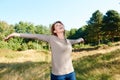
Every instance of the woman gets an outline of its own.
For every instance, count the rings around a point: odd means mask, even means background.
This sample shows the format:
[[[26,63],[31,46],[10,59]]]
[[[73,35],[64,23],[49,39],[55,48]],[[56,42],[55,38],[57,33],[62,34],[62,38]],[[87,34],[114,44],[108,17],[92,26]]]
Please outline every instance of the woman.
[[[71,55],[72,51],[72,46],[70,45],[77,43],[83,42],[85,40],[82,38],[80,38],[76,40],[73,40],[65,39],[65,31],[63,23],[61,21],[57,21],[54,23],[53,24],[51,28],[52,35],[37,34],[33,34],[19,33],[13,33],[7,36],[5,39],[6,40],[11,39],[9,38],[14,37],[18,36],[16,37],[28,38],[42,40],[48,42],[50,44],[52,53],[52,65],[51,80],[76,80],[75,74],[72,63]]]

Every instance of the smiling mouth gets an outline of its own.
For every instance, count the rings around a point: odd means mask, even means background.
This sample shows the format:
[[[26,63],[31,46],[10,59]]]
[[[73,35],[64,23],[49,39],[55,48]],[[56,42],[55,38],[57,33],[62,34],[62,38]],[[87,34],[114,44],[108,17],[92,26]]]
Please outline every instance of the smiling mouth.
[[[62,27],[58,28],[61,29],[65,29]]]

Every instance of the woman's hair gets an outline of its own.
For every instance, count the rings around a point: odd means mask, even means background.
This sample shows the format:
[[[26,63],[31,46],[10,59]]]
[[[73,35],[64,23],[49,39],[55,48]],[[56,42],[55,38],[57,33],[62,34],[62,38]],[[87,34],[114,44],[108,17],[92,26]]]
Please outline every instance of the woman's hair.
[[[64,27],[64,25],[61,21],[57,21],[53,23],[51,27],[51,31],[52,35],[58,36],[57,35],[54,31],[55,29],[55,24],[58,23],[62,24]],[[64,34],[65,36],[65,32],[64,30]]]

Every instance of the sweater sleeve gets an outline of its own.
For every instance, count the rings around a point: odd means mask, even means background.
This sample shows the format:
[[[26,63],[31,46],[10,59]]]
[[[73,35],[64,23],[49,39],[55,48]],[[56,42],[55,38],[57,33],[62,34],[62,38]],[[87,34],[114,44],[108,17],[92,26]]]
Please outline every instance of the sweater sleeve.
[[[40,34],[32,34],[24,33],[20,33],[20,37],[25,38],[36,39],[48,42],[50,41],[50,37],[52,37],[50,35]]]
[[[79,39],[71,40],[73,39],[68,39],[72,45],[78,43],[82,42],[83,40],[83,38],[77,38]]]

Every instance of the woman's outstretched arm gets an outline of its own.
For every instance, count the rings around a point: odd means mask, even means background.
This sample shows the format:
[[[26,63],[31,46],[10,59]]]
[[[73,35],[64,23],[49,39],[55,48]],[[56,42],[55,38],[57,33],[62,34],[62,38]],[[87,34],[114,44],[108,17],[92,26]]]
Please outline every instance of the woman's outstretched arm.
[[[6,37],[5,38],[4,40],[6,41],[13,37],[20,37],[25,38],[36,39],[45,41],[49,42],[50,36],[49,35],[41,34],[35,34],[23,33],[13,33],[11,34]]]
[[[84,39],[83,38],[79,38],[74,40],[69,39],[70,43],[73,44],[80,43],[84,42]]]
[[[13,33],[11,34],[10,34],[6,37],[3,39],[6,41],[13,37],[20,37],[20,34],[18,33]]]

